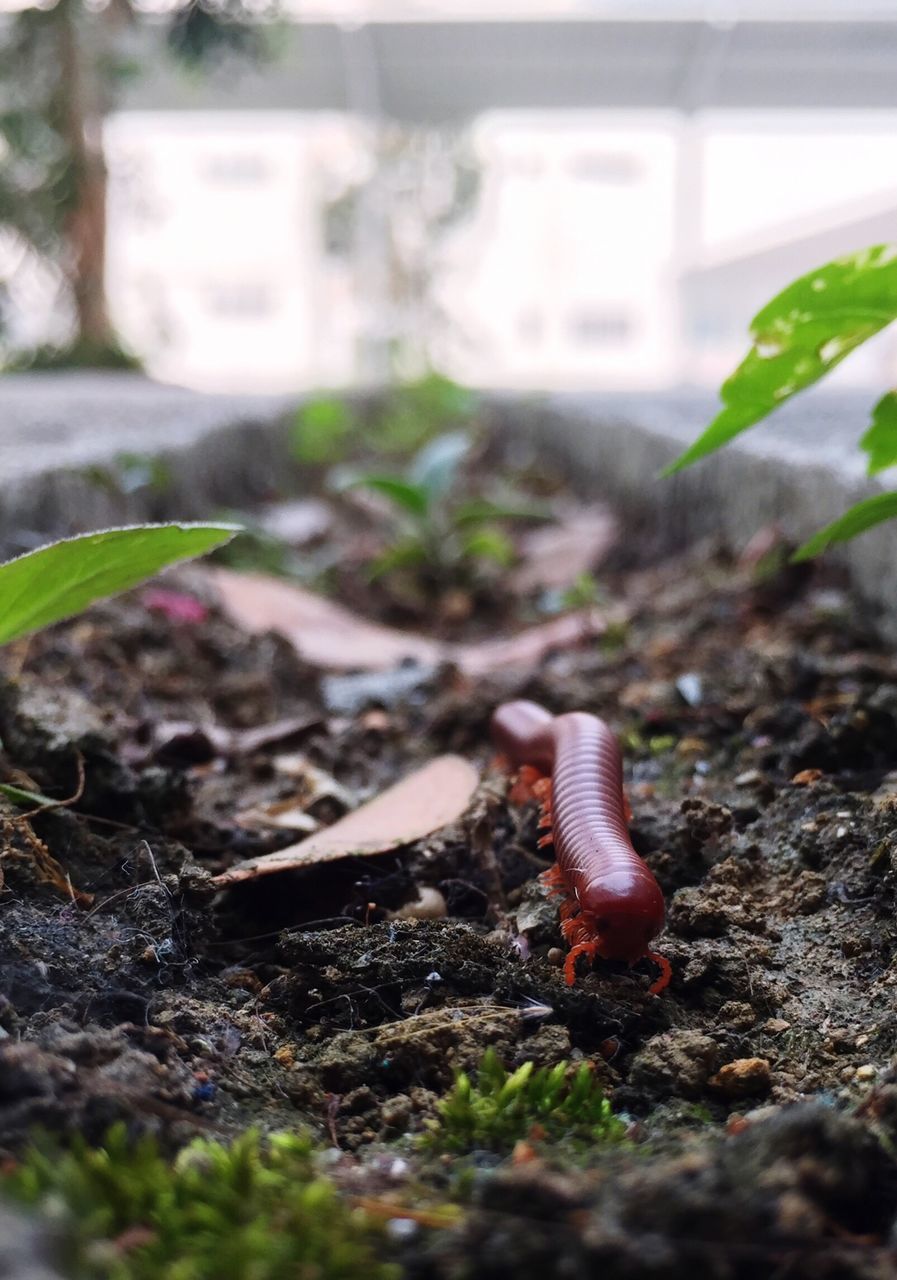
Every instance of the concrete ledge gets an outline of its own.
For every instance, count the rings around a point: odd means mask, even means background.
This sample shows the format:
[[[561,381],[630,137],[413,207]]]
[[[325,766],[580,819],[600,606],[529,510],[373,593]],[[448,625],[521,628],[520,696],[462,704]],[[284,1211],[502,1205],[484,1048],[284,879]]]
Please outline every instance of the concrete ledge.
[[[140,519],[199,518],[228,507],[249,505],[302,479],[286,450],[287,424],[300,397],[208,395],[160,385],[130,374],[59,373],[14,376],[0,380],[0,553],[9,554],[51,536]],[[841,514],[851,503],[890,486],[867,477],[856,443],[866,426],[874,394],[814,392],[786,405],[770,423],[750,431],[719,453],[670,480],[657,479],[659,471],[711,420],[717,403],[714,395],[694,393],[634,395],[559,394],[538,396],[490,394],[486,403],[498,426],[557,458],[583,496],[600,495],[619,505],[631,538],[656,547],[659,554],[711,534],[739,548],[764,524],[777,520],[789,536],[799,541]],[[897,526],[887,524],[833,553],[846,565],[857,593],[880,609],[885,630],[897,637]],[[144,488],[127,495],[108,491],[90,470],[111,465],[122,452],[167,459],[173,482],[160,494]]]
[[[0,551],[8,555],[50,537],[144,519],[199,518],[226,507],[252,503],[275,491],[291,467],[286,447],[286,422],[299,397],[209,395],[157,384],[136,374],[78,373],[21,374],[0,379]],[[132,493],[118,493],[103,483],[97,469],[112,468],[121,454],[163,458],[168,464],[172,482],[159,492],[143,487]]]
[[[798,543],[843,513],[854,502],[892,487],[893,475],[869,479],[857,442],[868,424],[874,393],[834,393],[816,390],[780,409],[772,420],[748,432],[714,455],[669,479],[659,479],[659,472],[712,420],[718,404],[716,396],[692,393],[653,395],[553,395],[525,408],[503,397],[495,405],[508,429],[523,429],[536,446],[548,448],[560,460],[582,494],[601,492],[622,512],[629,535],[657,546],[659,552],[675,549],[712,534],[738,550],[763,525],[777,521],[787,536]],[[862,598],[880,610],[883,630],[897,637],[897,526],[890,522],[829,553],[847,567],[853,587]]]

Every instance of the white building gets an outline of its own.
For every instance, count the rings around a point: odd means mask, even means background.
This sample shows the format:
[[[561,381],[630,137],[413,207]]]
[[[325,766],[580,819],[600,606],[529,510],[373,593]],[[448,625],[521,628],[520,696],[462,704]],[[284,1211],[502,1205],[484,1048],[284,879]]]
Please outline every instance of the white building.
[[[476,143],[482,166],[481,193],[474,219],[454,238],[444,290],[454,314],[457,338],[453,362],[460,375],[474,382],[537,386],[665,386],[676,380],[679,364],[676,283],[673,258],[677,135],[676,121],[656,115],[650,123],[604,113],[567,113],[552,117],[518,114],[487,117],[476,128]]]
[[[107,123],[106,143],[110,171],[108,276],[111,312],[124,340],[143,357],[155,377],[204,387],[284,389],[315,382],[338,384],[352,379],[356,361],[358,311],[349,261],[327,243],[325,208],[341,194],[359,162],[358,131],[344,118],[306,117],[297,113],[130,113],[118,114]]]

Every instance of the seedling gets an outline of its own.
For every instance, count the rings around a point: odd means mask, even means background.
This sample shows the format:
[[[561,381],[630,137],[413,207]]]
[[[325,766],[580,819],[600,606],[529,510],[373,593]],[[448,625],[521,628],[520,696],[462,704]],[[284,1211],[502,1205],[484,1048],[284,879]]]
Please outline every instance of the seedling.
[[[437,1105],[438,1117],[425,1141],[439,1150],[465,1154],[475,1150],[510,1151],[519,1140],[564,1141],[579,1146],[621,1142],[627,1125],[615,1115],[591,1066],[585,1062],[573,1072],[564,1061],[551,1068],[536,1068],[529,1060],[511,1074],[491,1047],[485,1053],[474,1084],[466,1073],[460,1071],[449,1094]]]
[[[372,579],[401,570],[412,570],[439,586],[471,580],[487,563],[505,567],[514,560],[514,546],[504,527],[511,520],[545,518],[545,511],[523,500],[465,497],[460,493],[463,466],[469,459],[475,442],[463,431],[441,435],[423,447],[403,475],[344,472],[333,477],[334,486],[339,490],[360,487],[386,498],[392,511],[393,538],[383,553],[368,567]]]

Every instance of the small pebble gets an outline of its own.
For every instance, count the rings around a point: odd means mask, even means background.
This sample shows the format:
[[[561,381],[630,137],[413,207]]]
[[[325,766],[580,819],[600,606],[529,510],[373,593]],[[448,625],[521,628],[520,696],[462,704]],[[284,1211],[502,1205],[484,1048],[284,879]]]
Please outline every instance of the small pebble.
[[[867,1063],[860,1066],[856,1069],[855,1078],[859,1081],[864,1082],[873,1080],[878,1074],[877,1068],[872,1064]]]
[[[418,898],[405,904],[392,914],[392,918],[429,920],[442,919],[447,915],[447,905],[443,894],[436,888],[429,886],[418,886]]]
[[[770,1064],[766,1059],[754,1057],[735,1060],[726,1064],[708,1081],[708,1085],[719,1092],[725,1097],[734,1099],[767,1094],[772,1086]]]
[[[561,967],[564,963],[565,958],[563,950],[557,947],[551,947],[547,953],[547,959],[548,963],[555,967]]]

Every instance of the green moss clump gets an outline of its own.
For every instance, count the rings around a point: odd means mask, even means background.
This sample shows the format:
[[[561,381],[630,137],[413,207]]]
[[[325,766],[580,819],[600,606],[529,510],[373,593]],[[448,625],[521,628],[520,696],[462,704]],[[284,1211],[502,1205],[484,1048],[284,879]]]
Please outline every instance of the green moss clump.
[[[551,1068],[536,1069],[529,1061],[510,1074],[491,1047],[486,1053],[479,1068],[476,1086],[464,1072],[458,1073],[451,1091],[438,1105],[438,1118],[425,1141],[439,1150],[460,1153],[478,1149],[506,1152],[522,1139],[573,1144],[579,1146],[619,1142],[625,1134],[626,1124],[615,1115],[592,1068],[585,1062],[572,1075],[565,1061]]]
[[[251,1131],[228,1145],[205,1139],[193,1141],[172,1162],[162,1154],[153,1138],[130,1141],[124,1126],[115,1126],[100,1149],[78,1141],[68,1150],[31,1148],[18,1166],[0,1182],[8,1195],[38,1210],[59,1228],[72,1276],[110,1280],[280,1280],[358,1280],[397,1280],[398,1268],[378,1260],[374,1250],[376,1229],[365,1215],[344,1204],[331,1181],[314,1173],[311,1142],[298,1135],[280,1134],[264,1139]]]

